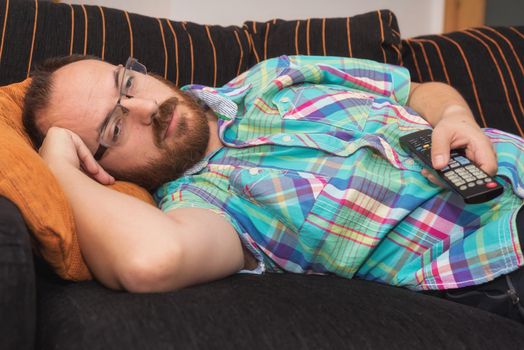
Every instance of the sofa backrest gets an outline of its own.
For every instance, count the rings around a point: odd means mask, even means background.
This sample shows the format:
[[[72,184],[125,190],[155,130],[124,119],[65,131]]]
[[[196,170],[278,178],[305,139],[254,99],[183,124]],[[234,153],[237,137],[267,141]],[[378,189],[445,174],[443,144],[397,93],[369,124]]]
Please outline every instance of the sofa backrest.
[[[478,123],[484,127],[491,127],[507,131],[517,135],[524,136],[524,70],[523,66],[524,48],[524,26],[504,27],[486,27],[475,28],[439,35],[431,35],[402,40],[403,55],[402,62],[410,71],[412,80],[417,82],[438,81],[447,83],[455,87],[464,97],[472,109]]]
[[[469,103],[480,126],[498,128],[524,137],[524,72],[522,60],[524,56],[524,27],[481,27],[457,32],[401,40],[396,18],[391,11],[381,10],[351,17],[310,19],[287,21],[277,19],[265,22],[245,22],[243,26],[213,26],[149,17],[99,6],[56,4],[48,1],[30,0],[0,0],[0,28],[2,32],[0,47],[0,85],[24,80],[36,65],[48,57],[68,55],[74,53],[96,55],[114,64],[121,64],[130,56],[136,57],[152,71],[180,85],[195,83],[212,86],[222,85],[261,60],[285,54],[326,55],[357,57],[406,66],[415,82],[440,81],[448,83],[458,89]]]
[[[284,54],[309,54],[354,56],[396,64],[400,63],[400,37],[396,20],[389,10],[377,11],[362,15],[335,19],[309,19],[301,21],[288,21],[276,20],[263,23],[246,22],[244,26],[228,26],[204,25],[145,16],[99,6],[60,4],[36,0],[0,0],[0,27],[2,31],[2,40],[0,44],[0,86],[25,79],[36,65],[49,57],[70,55],[74,53],[95,55],[113,64],[121,64],[130,56],[136,57],[150,70],[180,85],[195,83],[211,86],[221,86],[262,59]]]

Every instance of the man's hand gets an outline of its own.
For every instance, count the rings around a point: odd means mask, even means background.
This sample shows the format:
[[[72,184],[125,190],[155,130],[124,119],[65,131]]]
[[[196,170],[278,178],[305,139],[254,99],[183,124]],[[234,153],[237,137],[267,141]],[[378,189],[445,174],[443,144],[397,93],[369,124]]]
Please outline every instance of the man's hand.
[[[48,131],[43,143],[39,151],[40,155],[52,170],[56,167],[60,168],[61,166],[68,165],[72,166],[78,169],[82,169],[86,174],[102,184],[107,185],[114,183],[114,178],[110,175],[98,164],[85,144],[78,135],[69,130],[52,126]]]
[[[489,138],[484,134],[479,126],[469,116],[470,111],[460,106],[453,105],[447,108],[443,111],[442,116],[434,128],[432,136],[432,160],[434,169],[442,169],[448,164],[450,156],[450,149],[464,148],[468,159],[469,159],[484,171],[491,176],[495,175],[497,171],[497,161],[496,154]],[[432,182],[442,187],[446,187],[429,170],[425,169],[421,172],[425,176]]]
[[[439,82],[417,83],[412,82],[407,104],[427,120],[434,129],[432,137],[432,161],[434,169],[442,169],[448,164],[450,156],[450,149],[465,148],[467,157],[484,171],[491,176],[495,175],[497,170],[497,159],[490,140],[482,131],[476,122],[472,112],[467,103],[455,89],[448,85]],[[428,170],[424,169],[421,173],[432,182],[442,187],[446,187]]]

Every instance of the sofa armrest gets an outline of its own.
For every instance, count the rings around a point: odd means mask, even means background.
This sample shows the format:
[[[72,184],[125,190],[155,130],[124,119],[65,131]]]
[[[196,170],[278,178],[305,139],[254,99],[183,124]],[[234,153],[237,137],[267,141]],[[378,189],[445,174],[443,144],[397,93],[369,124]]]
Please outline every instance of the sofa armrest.
[[[36,302],[34,266],[29,233],[18,208],[5,197],[0,196],[0,314],[3,320],[0,329],[0,349],[34,349],[36,315]]]

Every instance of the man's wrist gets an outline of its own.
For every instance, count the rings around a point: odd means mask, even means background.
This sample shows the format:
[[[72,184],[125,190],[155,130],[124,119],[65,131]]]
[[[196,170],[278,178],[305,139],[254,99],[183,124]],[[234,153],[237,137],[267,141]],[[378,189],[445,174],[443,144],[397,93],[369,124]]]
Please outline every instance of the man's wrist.
[[[473,115],[471,111],[468,107],[458,104],[452,104],[445,107],[444,108],[441,114],[441,117],[439,121],[447,120],[451,120],[455,123],[466,123],[473,126],[480,128]]]
[[[66,161],[61,159],[54,159],[50,160],[44,160],[44,161],[53,174],[58,178],[65,175],[66,174],[68,174],[81,171],[78,168]]]

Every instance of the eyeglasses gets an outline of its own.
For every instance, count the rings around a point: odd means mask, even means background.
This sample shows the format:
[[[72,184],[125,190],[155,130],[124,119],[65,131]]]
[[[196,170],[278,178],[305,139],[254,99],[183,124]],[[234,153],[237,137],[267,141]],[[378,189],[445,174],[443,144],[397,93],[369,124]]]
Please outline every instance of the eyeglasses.
[[[94,155],[94,157],[97,161],[101,159],[108,148],[118,145],[125,139],[126,133],[125,123],[129,110],[125,107],[121,105],[121,101],[124,96],[129,99],[134,97],[130,95],[137,73],[147,75],[147,68],[137,60],[131,57],[128,57],[119,81],[119,97],[115,106],[111,112],[104,121],[99,131],[99,139],[98,137],[99,146]]]

